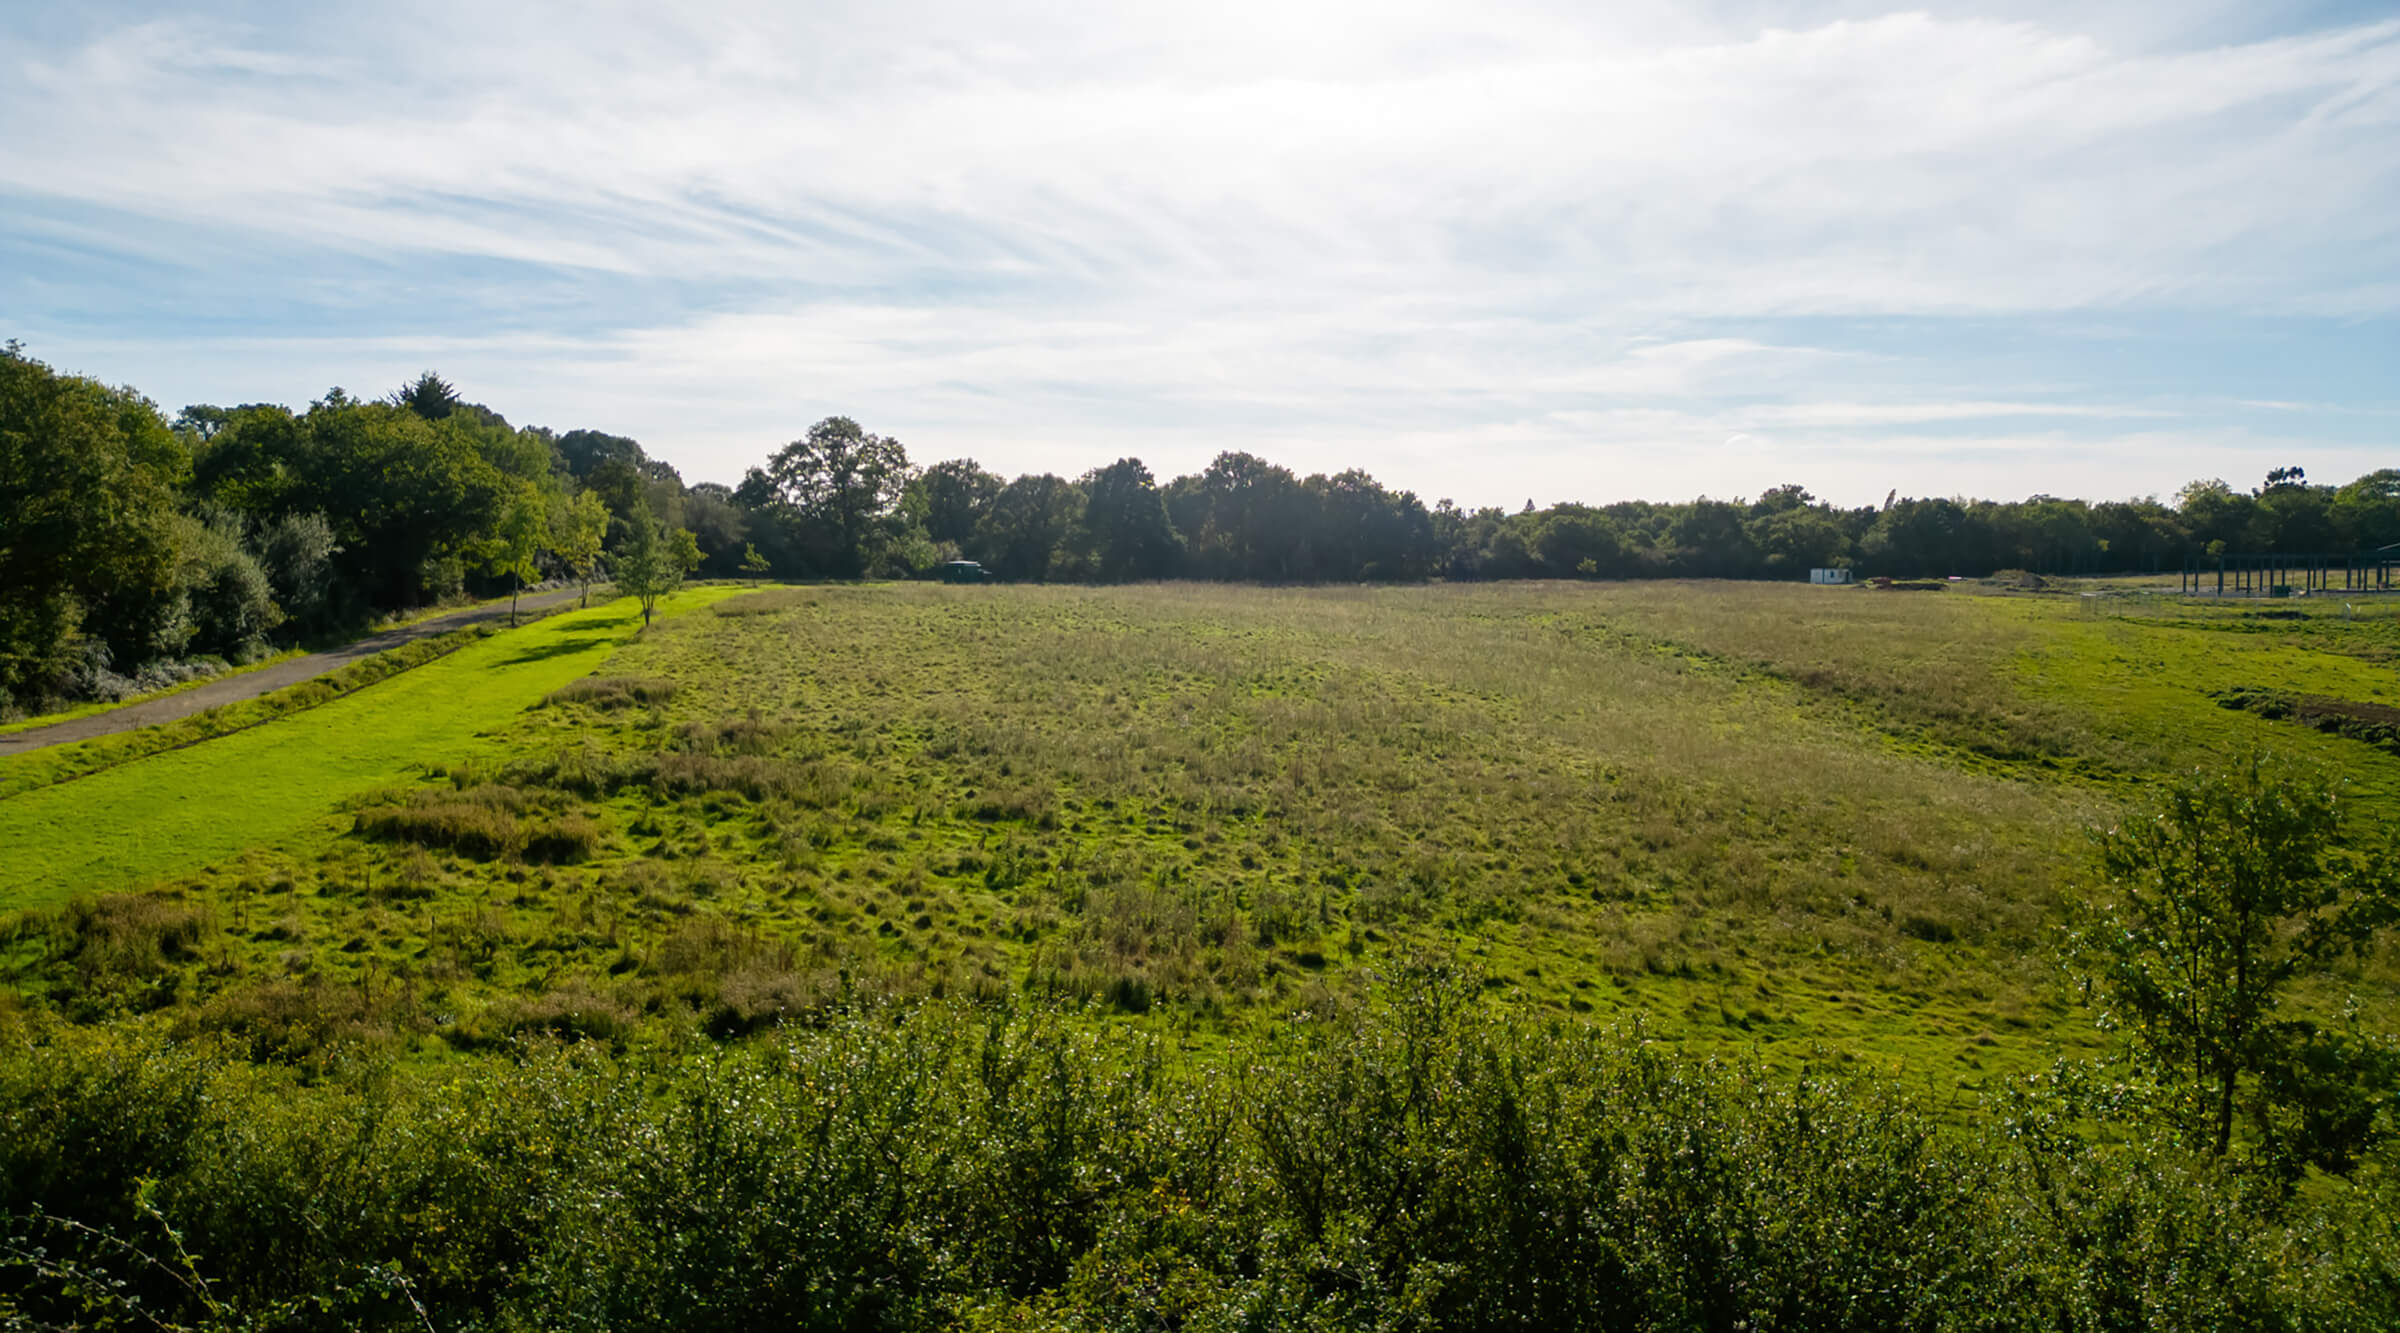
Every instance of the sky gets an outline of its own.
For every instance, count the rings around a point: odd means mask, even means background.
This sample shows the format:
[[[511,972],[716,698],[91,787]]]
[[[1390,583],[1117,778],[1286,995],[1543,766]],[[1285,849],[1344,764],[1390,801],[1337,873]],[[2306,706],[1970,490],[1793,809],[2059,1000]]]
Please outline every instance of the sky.
[[[1748,496],[1793,481],[1845,505],[1902,495],[2165,497],[2199,477],[2253,486],[2275,465],[2335,483],[2400,461],[2400,3],[2030,1],[1900,9],[1843,3],[1456,3],[1248,0],[1067,6],[1011,0],[713,3],[12,3],[0,13],[0,328],[58,368],[136,387],[165,407],[383,394],[429,367],[517,423],[630,434],[693,480],[729,482],[829,414],[899,438],[918,463],[965,455],[1009,476],[1141,458],[1163,479],[1240,448],[1306,473],[1361,466],[1393,486],[1470,505]]]

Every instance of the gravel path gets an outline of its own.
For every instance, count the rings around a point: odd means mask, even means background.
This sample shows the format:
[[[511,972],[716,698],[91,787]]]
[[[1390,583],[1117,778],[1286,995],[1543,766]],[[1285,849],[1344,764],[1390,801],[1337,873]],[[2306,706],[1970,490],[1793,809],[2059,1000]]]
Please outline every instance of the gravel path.
[[[508,618],[508,606],[464,610],[373,635],[328,651],[306,655],[177,693],[44,727],[0,735],[0,759],[55,745],[70,743],[180,719],[213,707],[255,698],[322,675],[405,644],[475,624]],[[577,598],[579,590],[570,588],[524,596],[518,601],[519,614],[542,610]]]

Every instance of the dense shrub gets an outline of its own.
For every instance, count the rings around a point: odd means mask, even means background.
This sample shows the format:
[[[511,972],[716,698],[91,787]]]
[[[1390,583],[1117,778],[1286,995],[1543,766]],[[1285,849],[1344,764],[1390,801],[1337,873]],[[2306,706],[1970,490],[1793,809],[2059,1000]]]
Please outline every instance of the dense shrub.
[[[301,1323],[454,1327],[1652,1328],[2387,1327],[2400,1309],[2385,1188],[2334,1183],[2297,1201],[2165,1148],[2093,1140],[2079,1107],[2036,1089],[1988,1112],[1988,1134],[1945,1127],[1889,1083],[1821,1069],[1791,1075],[1681,1056],[1632,1033],[1506,1024],[1478,1012],[1471,985],[1429,971],[1402,981],[1375,1013],[1308,1019],[1210,1058],[1175,1054],[1157,1039],[1069,1011],[843,1004],[739,1047],[624,1047],[634,1016],[608,993],[566,985],[506,1018],[531,1044],[414,1073],[366,1064],[307,1085],[143,1026],[37,1028],[0,1054],[0,1316],[37,1323],[146,1314],[169,1326]],[[744,953],[737,938],[692,939],[684,963],[719,968]]]
[[[209,522],[179,515],[177,583],[180,613],[170,634],[158,645],[170,653],[191,652],[244,661],[265,650],[267,634],[283,621],[268,574],[256,556],[242,545],[239,522],[223,515]]]

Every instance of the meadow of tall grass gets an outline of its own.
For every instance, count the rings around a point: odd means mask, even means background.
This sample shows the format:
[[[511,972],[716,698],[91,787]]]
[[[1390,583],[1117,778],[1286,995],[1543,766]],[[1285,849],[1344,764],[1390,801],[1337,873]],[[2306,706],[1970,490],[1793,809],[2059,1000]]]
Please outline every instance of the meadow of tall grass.
[[[832,586],[777,589],[697,608],[532,691],[467,745],[333,798],[309,831],[147,883],[78,882],[0,918],[0,1116],[14,1141],[9,1244],[33,1320],[120,1278],[182,1323],[308,1321],[304,1300],[342,1301],[343,1319],[495,1326],[1369,1326],[1882,1327],[2375,1326],[2397,1291],[2379,1158],[2349,1180],[2265,1181],[2186,1158],[2117,1113],[2106,1076],[2075,1073],[2109,1048],[2051,960],[2096,827],[2139,807],[2155,777],[2263,744],[2344,776],[2375,813],[2400,761],[2375,745],[2218,704],[2233,685],[2373,702],[2387,686],[2391,626],[2206,608],[2134,622],[2092,620],[2053,600],[1722,583],[1323,589]],[[2370,955],[2306,980],[2303,1007],[2390,1027],[2390,960]]]

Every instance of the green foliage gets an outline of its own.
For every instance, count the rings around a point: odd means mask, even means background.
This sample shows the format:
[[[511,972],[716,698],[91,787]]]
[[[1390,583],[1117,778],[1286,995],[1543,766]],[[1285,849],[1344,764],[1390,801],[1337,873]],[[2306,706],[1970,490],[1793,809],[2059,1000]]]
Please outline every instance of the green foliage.
[[[772,484],[772,500],[795,520],[815,530],[810,540],[826,573],[853,578],[865,572],[878,555],[883,541],[878,522],[897,506],[910,476],[905,450],[897,440],[868,433],[848,417],[830,417],[813,425],[804,437],[785,446],[769,462],[766,473]]]
[[[0,763],[0,828],[7,830],[9,854],[0,860],[0,909],[58,903],[77,889],[142,884],[322,829],[340,802],[403,780],[436,754],[454,762],[501,752],[491,736],[548,694],[587,673],[639,629],[640,618],[630,601],[567,614],[512,632],[481,626],[413,644],[261,699],[214,709],[174,723],[38,751]],[[688,590],[659,612],[663,624],[681,607],[703,605],[731,590]]]
[[[589,588],[599,563],[610,519],[609,511],[600,497],[592,491],[580,491],[570,500],[562,500],[550,521],[551,540],[559,556],[582,589],[581,604],[588,605]]]
[[[931,540],[963,548],[973,537],[977,525],[1006,486],[1004,479],[968,459],[956,459],[934,464],[912,479],[909,487],[919,498],[923,524]]]
[[[165,1328],[221,1328],[299,1318],[409,1327],[928,1328],[932,1327],[1863,1328],[2374,1327],[2400,1316],[2385,1274],[2400,1256],[2379,1193],[2337,1194],[2277,1209],[2170,1149],[2110,1146],[2075,1132],[2072,1101],[2029,1084],[1996,1110],[1991,1134],[1945,1133],[1891,1083],[1817,1067],[1790,1075],[1672,1053],[1638,1032],[1498,1023],[1474,1000],[1471,975],[1403,968],[1366,1010],[1296,1019],[1287,1036],[1179,1058],[1165,1040],[1040,1006],[893,1005],[839,999],[740,1048],[610,1054],[608,1041],[543,1036],[611,1021],[567,990],[526,1011],[522,1045],[436,1071],[358,1064],[308,1082],[246,1065],[226,1043],[165,1038],[155,1027],[33,1028],[0,1055],[0,1299],[19,1320],[146,1317]]]
[[[1093,578],[1105,582],[1164,577],[1175,569],[1183,546],[1168,517],[1164,501],[1148,469],[1138,460],[1127,458],[1086,474],[1078,483],[1084,501],[1073,539]]]
[[[1052,474],[1022,476],[1002,489],[976,524],[965,549],[1002,580],[1040,582],[1049,578],[1083,508],[1083,496],[1077,487]]]
[[[337,549],[330,525],[322,513],[288,514],[266,524],[256,543],[257,559],[267,576],[276,603],[285,622],[310,633],[328,629],[341,615],[341,590],[334,585],[331,558]]]
[[[510,578],[511,624],[515,623],[517,600],[525,582],[540,577],[539,555],[551,539],[547,503],[538,489],[526,482],[515,487],[506,500],[484,552],[484,567],[492,573]]]
[[[2342,849],[2340,798],[2328,784],[2253,757],[2230,773],[2200,773],[2175,782],[2154,815],[2113,828],[2100,837],[2095,858],[2108,895],[2074,937],[2082,989],[2099,1007],[2104,1026],[2124,1031],[2168,1089],[2167,1113],[2180,1128],[2217,1155],[2228,1153],[2244,1096],[2260,1098],[2259,1121],[2270,1122],[2275,1093],[2303,1091],[2337,1073],[2341,1053],[2315,1023],[2281,1019],[2278,1009],[2291,984],[2345,954],[2363,952],[2400,905],[2400,888],[2388,848],[2363,861]],[[2324,1155],[2346,1158],[2355,1155],[2354,1127]],[[2319,1155],[2315,1144],[2289,1146],[2300,1161]]]
[[[458,410],[463,402],[454,387],[433,371],[427,370],[392,394],[387,401],[392,405],[405,408],[428,420],[442,420]]]
[[[325,513],[342,548],[337,559],[354,581],[388,605],[407,605],[423,587],[428,564],[460,555],[492,528],[510,494],[501,474],[484,458],[466,422],[453,416],[433,423],[411,411],[381,405],[327,402],[316,405],[303,419],[306,453],[298,509]]]
[[[164,636],[172,653],[203,653],[238,661],[263,654],[267,636],[284,618],[274,599],[272,583],[260,559],[243,546],[238,525],[224,517],[210,523],[179,515],[176,521],[180,621]]]
[[[0,701],[29,699],[59,692],[87,659],[130,670],[153,657],[162,635],[173,636],[177,587],[173,491],[189,461],[152,406],[131,393],[56,373],[10,344],[0,355],[0,688]]]
[[[692,533],[680,528],[666,532],[644,511],[631,520],[627,537],[616,557],[612,574],[618,591],[639,601],[646,626],[659,599],[681,588],[685,575],[700,565],[701,556]]]

